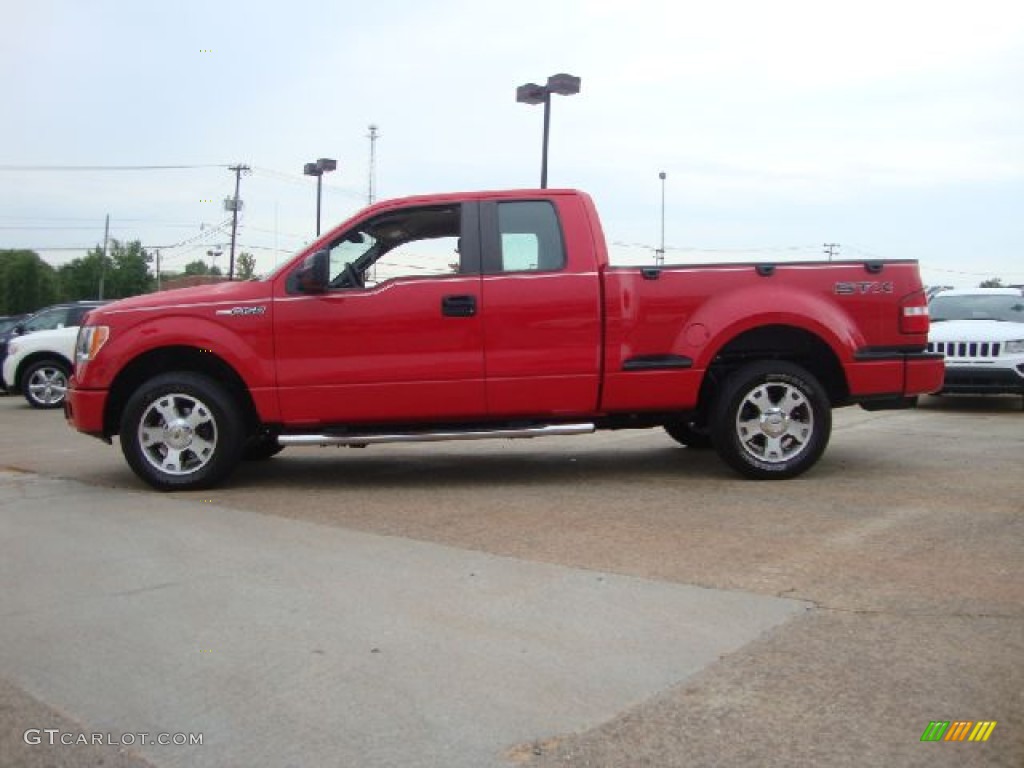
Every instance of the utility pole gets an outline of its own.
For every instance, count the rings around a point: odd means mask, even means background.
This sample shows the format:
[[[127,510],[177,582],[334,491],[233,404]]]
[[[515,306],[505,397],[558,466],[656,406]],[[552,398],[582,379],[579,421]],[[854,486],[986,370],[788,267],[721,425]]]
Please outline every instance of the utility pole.
[[[228,168],[236,174],[235,194],[233,199],[225,200],[225,209],[233,211],[232,224],[231,244],[228,280],[233,280],[235,259],[236,241],[238,214],[241,204],[239,197],[240,183],[240,179],[242,172],[249,172],[250,168],[246,165],[239,164]]]
[[[841,244],[838,243],[824,243],[823,245],[824,251],[828,256],[829,261],[832,261],[838,250]]]
[[[156,284],[158,293],[161,289],[161,280],[160,253],[159,249],[155,250],[156,272]]]
[[[375,144],[380,135],[376,124],[370,124],[368,137],[370,140],[370,153],[369,170],[368,193],[368,204],[373,204],[376,198],[376,161]]]
[[[101,269],[99,282],[98,299],[102,300],[104,296],[105,264],[106,264],[108,247],[109,231],[109,213],[106,216],[104,242],[101,263]]]

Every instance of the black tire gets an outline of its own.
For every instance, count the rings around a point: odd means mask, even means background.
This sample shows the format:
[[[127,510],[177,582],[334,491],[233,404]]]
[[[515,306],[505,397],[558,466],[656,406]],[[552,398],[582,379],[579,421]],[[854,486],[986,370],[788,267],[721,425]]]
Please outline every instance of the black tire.
[[[713,447],[711,436],[707,426],[692,419],[680,419],[662,425],[669,436],[681,445],[697,450],[705,450]]]
[[[712,408],[711,431],[713,443],[722,460],[747,477],[762,480],[791,478],[803,473],[816,463],[828,445],[831,429],[831,406],[824,389],[814,376],[800,366],[784,361],[760,361],[743,366],[728,377]]]
[[[130,398],[123,411],[120,428],[120,443],[126,460],[136,474],[151,486],[161,491],[194,490],[212,487],[227,477],[236,467],[241,457],[244,423],[238,406],[224,387],[204,375],[188,372],[161,374],[144,383]],[[144,431],[148,431],[150,440],[143,439]]]
[[[260,434],[247,441],[243,448],[241,456],[243,461],[263,461],[271,458],[284,450],[284,446],[278,444],[275,436],[267,434]]]
[[[54,359],[33,362],[25,371],[22,376],[22,393],[29,404],[35,408],[44,409],[53,409],[62,407],[66,397],[70,372],[67,364],[60,360]]]

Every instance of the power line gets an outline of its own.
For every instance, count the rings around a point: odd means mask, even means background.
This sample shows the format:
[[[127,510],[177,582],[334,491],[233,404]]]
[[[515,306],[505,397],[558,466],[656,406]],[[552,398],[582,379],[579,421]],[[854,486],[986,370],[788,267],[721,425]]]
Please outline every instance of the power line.
[[[298,175],[258,166],[252,166],[252,172],[258,176],[267,176],[293,184],[308,188],[308,177],[302,175]],[[364,195],[349,188],[339,186],[327,183],[323,183],[322,188],[333,192],[360,199],[365,200]]]
[[[196,169],[211,168],[227,168],[229,164],[201,164],[197,165],[113,165],[109,166],[69,165],[0,165],[0,171],[129,171],[160,170]]]

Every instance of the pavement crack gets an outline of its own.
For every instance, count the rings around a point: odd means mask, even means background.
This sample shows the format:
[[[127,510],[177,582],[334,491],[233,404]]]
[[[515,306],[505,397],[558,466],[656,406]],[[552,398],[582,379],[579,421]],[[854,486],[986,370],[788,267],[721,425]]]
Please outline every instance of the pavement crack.
[[[858,608],[852,608],[837,606],[824,605],[808,599],[817,609],[841,613],[864,615],[891,616],[910,618],[947,618],[970,619],[993,619],[1024,622],[1024,615],[1019,615],[999,613],[973,612],[964,612],[954,611],[950,612],[934,611],[910,611]]]
[[[180,585],[182,582],[168,582],[155,585],[142,587],[134,589],[121,591],[110,593],[111,597],[127,596],[154,591],[166,588]]]

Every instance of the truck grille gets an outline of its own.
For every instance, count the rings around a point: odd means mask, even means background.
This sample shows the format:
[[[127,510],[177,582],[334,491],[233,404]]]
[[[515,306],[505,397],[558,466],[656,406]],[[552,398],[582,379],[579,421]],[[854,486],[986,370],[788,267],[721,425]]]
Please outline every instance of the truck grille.
[[[944,354],[948,358],[980,358],[999,357],[1001,350],[1001,343],[995,342],[930,342],[927,346],[928,351]]]

